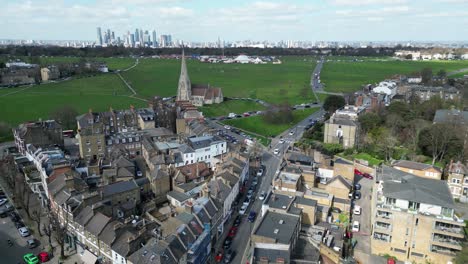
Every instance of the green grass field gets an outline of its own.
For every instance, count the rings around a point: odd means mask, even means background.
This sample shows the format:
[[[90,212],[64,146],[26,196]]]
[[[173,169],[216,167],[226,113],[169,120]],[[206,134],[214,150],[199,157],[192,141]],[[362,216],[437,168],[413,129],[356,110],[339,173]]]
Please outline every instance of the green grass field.
[[[86,112],[91,108],[95,111],[101,111],[108,110],[110,106],[115,109],[120,109],[129,108],[130,104],[137,106],[146,106],[146,102],[133,98],[129,98],[130,92],[115,74],[103,74],[92,77],[77,79],[56,83],[45,84],[28,87],[9,88],[0,90],[0,120],[14,125],[24,121],[33,120],[40,118],[46,119],[52,111],[62,106],[67,105],[72,106],[81,113]]]
[[[307,108],[303,110],[297,110],[293,112],[293,120],[288,124],[284,124],[278,125],[265,122],[262,116],[255,116],[246,118],[238,119],[227,120],[222,123],[224,123],[236,127],[240,128],[244,130],[268,137],[272,135],[276,136],[283,132],[304,119],[308,116],[315,112],[319,110],[319,108]]]
[[[224,96],[247,97],[263,99],[272,103],[280,103],[287,101],[292,104],[302,103],[302,102],[315,100],[310,90],[306,97],[302,96],[300,92],[303,87],[309,88],[310,79],[310,75],[316,64],[316,57],[294,57],[280,58],[284,62],[280,65],[266,64],[261,65],[245,64],[218,64],[202,63],[196,60],[187,60],[189,75],[192,83],[197,84],[208,84],[215,87],[222,87]],[[176,94],[180,69],[180,60],[148,59],[142,59],[138,66],[122,74],[142,96],[150,96],[159,95],[164,97]],[[283,89],[283,93],[279,92]]]
[[[230,113],[243,114],[244,112],[265,110],[265,107],[262,105],[252,101],[240,100],[229,100],[219,104],[208,105],[198,108],[202,112],[205,117],[213,117],[226,116]]]
[[[435,73],[442,69],[446,70],[448,72],[468,67],[468,61],[390,61],[366,61],[362,62],[336,61],[327,62],[325,63],[321,72],[321,79],[324,84],[325,82],[325,90],[331,92],[353,92],[359,90],[362,85],[378,82],[395,74],[407,74],[419,71],[427,67],[432,68],[433,72]]]

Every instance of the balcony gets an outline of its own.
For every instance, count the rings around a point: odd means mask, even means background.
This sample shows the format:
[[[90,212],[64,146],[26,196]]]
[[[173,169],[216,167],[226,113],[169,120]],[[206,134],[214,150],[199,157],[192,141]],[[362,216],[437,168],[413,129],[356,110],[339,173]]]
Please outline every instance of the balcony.
[[[431,252],[432,252],[445,255],[452,256],[456,256],[456,254],[460,251],[452,249],[444,247],[445,246],[441,246],[435,245],[433,244],[431,247]]]
[[[393,215],[390,213],[383,211],[378,210],[376,216],[376,220],[387,223],[391,223],[391,222],[393,219]]]
[[[377,222],[374,224],[374,228],[376,231],[388,233],[392,231],[392,229],[391,225],[386,223],[381,222]]]
[[[464,238],[464,233],[462,227],[450,224],[438,222],[437,221],[433,230],[437,233],[445,235],[452,236],[458,238]]]
[[[391,236],[389,235],[376,232],[375,231],[373,236],[374,240],[377,240],[383,242],[391,242]]]
[[[443,236],[435,234],[432,241],[432,244],[435,245],[444,247],[457,250],[462,250],[461,240],[460,240],[456,238],[442,235]]]

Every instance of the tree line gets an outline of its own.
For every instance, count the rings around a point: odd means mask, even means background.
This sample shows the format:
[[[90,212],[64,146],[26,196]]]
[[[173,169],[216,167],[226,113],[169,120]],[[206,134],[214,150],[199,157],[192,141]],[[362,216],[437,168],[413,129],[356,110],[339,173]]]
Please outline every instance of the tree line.
[[[181,48],[152,48],[148,47],[134,48],[126,48],[122,46],[96,47],[89,47],[79,48],[52,46],[20,46],[11,45],[0,47],[0,55],[19,56],[61,56],[84,57],[117,57],[140,56],[155,56],[180,54]],[[185,48],[186,54],[203,55],[215,55],[236,56],[240,54],[264,56],[287,56],[324,55],[328,54],[332,55],[355,56],[392,56],[397,48],[386,48],[382,47],[378,48],[308,48],[250,48],[246,47],[230,48]]]

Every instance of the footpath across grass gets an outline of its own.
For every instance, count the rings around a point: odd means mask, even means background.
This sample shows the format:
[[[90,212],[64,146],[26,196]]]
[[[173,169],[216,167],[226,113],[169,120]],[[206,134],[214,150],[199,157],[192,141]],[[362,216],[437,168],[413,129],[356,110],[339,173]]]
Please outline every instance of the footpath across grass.
[[[267,137],[276,136],[293,126],[307,117],[313,113],[319,110],[319,108],[307,108],[303,110],[297,110],[293,112],[293,119],[290,123],[284,124],[273,124],[269,123],[264,120],[263,116],[254,116],[246,118],[227,120],[222,123],[258,134]]]
[[[213,117],[226,116],[230,113],[242,114],[246,112],[253,111],[260,111],[265,110],[264,106],[253,101],[245,100],[228,100],[220,104],[206,105],[198,109],[202,112],[205,117]]]

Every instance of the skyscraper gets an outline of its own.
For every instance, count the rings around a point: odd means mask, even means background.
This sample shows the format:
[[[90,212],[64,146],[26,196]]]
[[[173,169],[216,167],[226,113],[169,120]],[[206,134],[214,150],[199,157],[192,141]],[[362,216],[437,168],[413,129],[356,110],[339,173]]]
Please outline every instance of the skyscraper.
[[[134,37],[135,35],[135,40],[138,41],[139,41],[140,37],[139,39],[139,31],[137,28],[135,31]]]
[[[143,31],[141,28],[139,34],[139,39],[140,43],[143,43],[144,42],[143,35]]]
[[[100,46],[102,46],[103,42],[102,36],[101,27],[97,27],[97,39]]]
[[[131,47],[135,47],[135,39],[134,34],[131,34],[130,37],[130,43]]]
[[[152,32],[152,47],[155,48],[157,47],[157,37],[156,32],[154,29]]]

